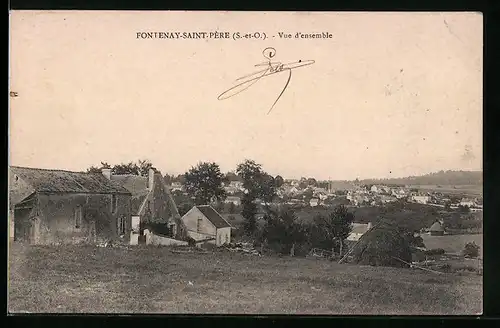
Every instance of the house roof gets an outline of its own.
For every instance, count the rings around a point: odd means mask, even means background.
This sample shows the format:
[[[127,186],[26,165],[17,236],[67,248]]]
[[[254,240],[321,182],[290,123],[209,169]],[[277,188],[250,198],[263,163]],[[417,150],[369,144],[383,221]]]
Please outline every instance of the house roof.
[[[368,224],[356,223],[352,223],[352,228],[351,233],[362,234],[366,233],[369,229],[369,225]]]
[[[125,175],[111,175],[111,180],[114,181],[129,191],[134,197],[138,197],[147,195],[149,191],[148,188],[148,178],[146,177],[135,175],[127,174]]]
[[[203,205],[195,207],[199,210],[200,210],[205,217],[217,228],[222,228],[231,227],[231,225],[214,209],[211,206],[207,205]]]
[[[139,216],[145,207],[147,197],[149,193],[148,184],[148,177],[145,177],[131,174],[115,175],[111,174],[111,181],[112,181],[120,185],[126,189],[132,194],[131,209],[132,213]]]
[[[238,213],[233,213],[235,214],[222,214],[223,218],[227,221],[235,221],[232,223],[238,222],[236,223],[240,223],[244,221],[245,220],[243,216],[242,215]]]
[[[111,180],[119,184],[132,193],[131,209],[134,215],[143,215],[146,208],[148,197],[153,191],[148,190],[148,177],[128,174],[122,175],[111,175]],[[155,183],[163,184],[163,188],[167,195],[168,208],[172,216],[178,216],[178,211],[170,193],[170,187],[165,182],[160,172],[155,172]]]
[[[432,231],[444,231],[444,229],[442,225],[438,222],[436,221],[430,228],[429,230]]]
[[[100,173],[92,173],[76,172],[60,170],[43,169],[11,166],[11,172],[33,187],[35,191],[39,192],[56,193],[89,193],[112,194],[126,194],[130,195],[129,191],[121,186],[109,180]]]

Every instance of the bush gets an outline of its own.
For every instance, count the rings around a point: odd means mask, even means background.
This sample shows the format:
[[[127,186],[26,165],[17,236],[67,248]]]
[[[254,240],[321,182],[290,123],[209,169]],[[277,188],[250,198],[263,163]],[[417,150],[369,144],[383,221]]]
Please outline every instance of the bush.
[[[148,229],[149,230],[155,234],[162,236],[171,237],[173,236],[172,232],[168,224],[166,223],[150,222],[143,224],[144,229]]]
[[[445,250],[441,248],[438,248],[434,249],[427,250],[423,253],[426,255],[443,255],[445,254]]]
[[[470,242],[466,244],[463,251],[463,254],[468,257],[475,258],[479,256],[479,253],[480,247],[473,242]]]
[[[242,229],[235,228],[231,229],[231,242],[237,242],[242,240],[244,236],[244,232],[243,229]]]
[[[196,240],[191,237],[188,237],[187,242],[188,242],[188,246],[192,247],[195,246],[196,246]]]

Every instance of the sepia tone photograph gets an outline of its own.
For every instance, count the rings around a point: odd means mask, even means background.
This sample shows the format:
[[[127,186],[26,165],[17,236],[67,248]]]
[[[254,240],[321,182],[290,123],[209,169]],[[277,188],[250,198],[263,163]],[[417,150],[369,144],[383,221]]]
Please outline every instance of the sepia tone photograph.
[[[13,11],[9,13],[9,42],[8,313],[15,315],[30,313],[200,314],[385,315],[480,315],[483,311],[483,174],[482,170],[483,16],[475,12],[251,12],[139,11]]]

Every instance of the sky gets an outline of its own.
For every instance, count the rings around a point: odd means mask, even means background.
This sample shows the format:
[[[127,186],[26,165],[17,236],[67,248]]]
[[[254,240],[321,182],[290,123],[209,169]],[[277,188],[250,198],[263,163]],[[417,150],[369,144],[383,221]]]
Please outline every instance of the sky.
[[[246,159],[256,160],[268,173],[288,178],[313,177],[318,179],[390,178],[424,174],[441,170],[482,170],[482,84],[483,22],[481,13],[383,13],[189,12],[49,12],[12,11],[10,15],[10,89],[19,96],[10,98],[9,145],[11,165],[80,171],[104,161],[111,164],[148,159],[164,173],[180,174],[202,161],[217,162],[225,173]],[[314,64],[294,69],[288,86],[270,113],[269,109],[287,82],[287,71],[264,78],[234,97],[218,101],[219,94],[235,85],[236,79],[259,70],[253,65],[267,61],[262,52],[268,46],[277,50],[273,60],[285,63],[314,60]],[[266,39],[137,39],[137,32],[177,32],[193,32],[266,33]],[[280,39],[279,33],[332,33],[330,39]]]

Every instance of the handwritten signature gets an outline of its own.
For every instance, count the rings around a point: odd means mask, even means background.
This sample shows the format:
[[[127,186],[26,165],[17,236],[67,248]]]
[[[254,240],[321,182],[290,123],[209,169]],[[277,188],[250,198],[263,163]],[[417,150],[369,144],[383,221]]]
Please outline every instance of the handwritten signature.
[[[227,90],[218,96],[218,100],[223,100],[234,96],[246,90],[263,78],[277,73],[288,72],[288,78],[283,88],[269,110],[267,114],[270,113],[287,88],[290,82],[293,68],[294,69],[314,64],[315,60],[301,60],[294,62],[284,64],[280,62],[272,62],[271,60],[276,54],[276,50],[271,47],[264,49],[263,55],[269,61],[254,65],[256,67],[260,67],[265,66],[265,68],[256,72],[244,76],[237,79],[238,84]]]

